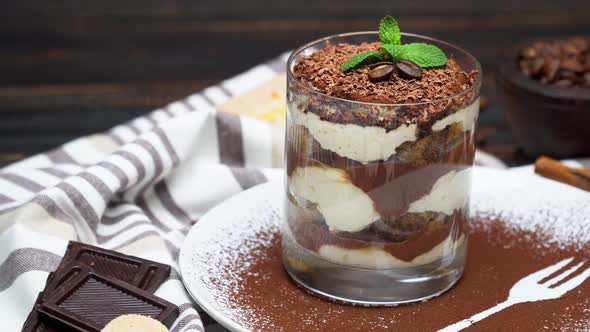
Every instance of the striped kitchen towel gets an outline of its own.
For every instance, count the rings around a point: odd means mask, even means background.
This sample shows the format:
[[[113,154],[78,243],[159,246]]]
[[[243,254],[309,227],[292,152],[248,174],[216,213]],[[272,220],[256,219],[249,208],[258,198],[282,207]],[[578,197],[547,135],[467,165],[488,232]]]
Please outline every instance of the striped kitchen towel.
[[[192,225],[213,206],[233,195],[258,184],[280,176],[283,137],[281,125],[273,125],[269,122],[284,116],[284,69],[287,53],[270,62],[256,67],[243,74],[125,124],[117,126],[108,132],[77,139],[49,152],[32,157],[0,170],[0,311],[4,318],[2,332],[19,331],[47,277],[57,266],[69,240],[75,240],[166,263],[174,267],[171,276],[155,294],[178,305],[182,312],[170,331],[204,331],[203,325],[216,323],[207,317],[200,318],[198,310],[189,298],[179,277],[176,258],[184,237]],[[233,115],[242,108],[247,116]],[[254,118],[259,117],[270,121],[261,121]]]
[[[285,63],[288,53],[217,85],[103,133],[77,139],[49,152],[32,157],[0,170],[0,311],[4,318],[2,332],[19,331],[46,279],[48,273],[56,268],[69,240],[75,240],[166,263],[173,267],[173,273],[155,294],[179,305],[182,313],[170,331],[203,331],[205,326],[211,331],[223,331],[218,325],[191,302],[179,277],[176,259],[186,233],[209,209],[231,196],[260,183],[280,177],[283,158],[285,99]],[[497,160],[484,154],[477,154],[482,163],[497,164]]]

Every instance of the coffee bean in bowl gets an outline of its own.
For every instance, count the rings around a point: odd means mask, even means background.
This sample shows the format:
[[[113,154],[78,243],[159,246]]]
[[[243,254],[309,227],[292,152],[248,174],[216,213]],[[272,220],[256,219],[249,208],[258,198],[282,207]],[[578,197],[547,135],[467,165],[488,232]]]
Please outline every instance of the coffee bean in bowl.
[[[499,88],[499,95],[515,137],[527,155],[534,157],[545,154],[560,158],[590,155],[590,131],[587,126],[590,121],[590,36],[553,39],[536,40],[517,45],[500,55],[497,66],[497,84]]]

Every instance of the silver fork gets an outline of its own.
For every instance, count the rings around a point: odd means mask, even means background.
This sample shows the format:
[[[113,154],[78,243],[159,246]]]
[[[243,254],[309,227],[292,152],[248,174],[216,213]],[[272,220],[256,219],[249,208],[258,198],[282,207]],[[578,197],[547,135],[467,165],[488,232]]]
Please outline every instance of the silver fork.
[[[551,287],[571,275],[582,267],[585,262],[583,261],[562,272],[562,273],[540,284],[541,281],[573,261],[573,257],[561,261],[529,275],[516,282],[510,290],[507,300],[494,306],[467,319],[457,322],[438,331],[439,332],[453,332],[462,330],[489,316],[505,309],[515,304],[527,302],[534,302],[538,301],[556,299],[583,283],[590,275],[590,267],[573,278],[556,287]]]

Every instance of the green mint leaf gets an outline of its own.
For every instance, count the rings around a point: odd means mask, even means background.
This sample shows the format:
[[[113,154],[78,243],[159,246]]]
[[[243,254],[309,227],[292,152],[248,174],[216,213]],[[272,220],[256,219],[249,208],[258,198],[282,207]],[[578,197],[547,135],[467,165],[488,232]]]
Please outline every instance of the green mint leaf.
[[[380,23],[379,30],[379,38],[382,44],[386,44],[399,45],[401,42],[401,34],[399,26],[396,20],[392,17],[388,15],[383,18]]]
[[[403,50],[403,46],[401,45],[386,44],[382,44],[381,47],[383,53],[389,56],[393,62],[395,62],[399,61]]]
[[[402,50],[398,58],[412,61],[422,68],[439,67],[445,65],[447,61],[447,57],[441,49],[433,45],[422,43],[413,43],[407,44],[401,46]]]
[[[362,65],[367,63],[371,60],[376,60],[378,61],[383,59],[383,55],[378,51],[368,51],[356,55],[347,60],[344,64],[342,64],[340,68],[342,72],[346,72],[352,69],[357,68]]]

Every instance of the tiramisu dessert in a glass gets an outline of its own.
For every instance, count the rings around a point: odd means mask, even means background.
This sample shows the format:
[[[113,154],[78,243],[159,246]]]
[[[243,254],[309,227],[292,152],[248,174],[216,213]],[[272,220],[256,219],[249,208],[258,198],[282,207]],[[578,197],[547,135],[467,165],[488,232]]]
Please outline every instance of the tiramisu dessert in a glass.
[[[286,269],[293,279],[309,291],[334,300],[365,305],[387,305],[424,300],[447,290],[459,279],[463,271],[467,239],[466,230],[469,211],[470,173],[475,153],[474,140],[475,123],[478,116],[481,69],[476,59],[465,51],[445,42],[412,34],[400,34],[397,22],[389,16],[382,20],[379,32],[360,32],[327,37],[310,43],[294,51],[288,62],[286,157],[287,186],[286,215],[283,238],[283,256]]]

